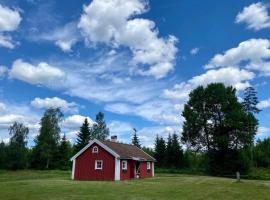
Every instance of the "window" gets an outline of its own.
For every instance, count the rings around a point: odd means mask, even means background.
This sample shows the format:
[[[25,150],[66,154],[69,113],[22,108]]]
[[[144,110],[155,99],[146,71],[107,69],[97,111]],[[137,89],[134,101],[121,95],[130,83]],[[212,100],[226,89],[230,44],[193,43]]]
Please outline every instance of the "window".
[[[94,146],[92,150],[92,153],[98,153],[98,147],[96,146]]]
[[[96,160],[95,163],[95,170],[102,170],[103,166],[103,161],[101,160]]]
[[[147,170],[150,170],[151,168],[151,163],[149,162],[147,162]]]
[[[127,170],[127,162],[128,161],[124,160],[122,162],[122,170]]]

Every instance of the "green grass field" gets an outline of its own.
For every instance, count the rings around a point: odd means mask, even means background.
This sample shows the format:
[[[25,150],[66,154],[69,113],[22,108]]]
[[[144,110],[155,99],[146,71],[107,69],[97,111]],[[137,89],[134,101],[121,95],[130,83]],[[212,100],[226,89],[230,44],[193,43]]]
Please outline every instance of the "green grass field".
[[[79,199],[100,200],[106,199],[111,200],[115,199],[120,200],[163,200],[171,199],[218,200],[234,200],[238,199],[251,200],[263,200],[270,199],[270,181],[256,181],[244,180],[239,183],[232,179],[208,177],[206,176],[197,176],[169,174],[159,174],[154,178],[139,180],[116,182],[70,181],[70,172],[60,171],[24,171],[14,172],[0,171],[0,200],[37,200],[41,199],[48,200],[54,199],[57,200],[65,199],[70,200],[74,199],[79,200]]]

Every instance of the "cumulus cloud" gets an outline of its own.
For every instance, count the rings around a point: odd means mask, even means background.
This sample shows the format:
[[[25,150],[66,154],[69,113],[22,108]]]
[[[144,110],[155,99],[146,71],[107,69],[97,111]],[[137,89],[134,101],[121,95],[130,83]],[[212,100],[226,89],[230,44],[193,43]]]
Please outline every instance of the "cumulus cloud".
[[[31,103],[32,106],[40,109],[47,108],[52,108],[50,107],[56,108],[60,108],[65,112],[77,113],[78,111],[78,105],[74,102],[67,102],[66,100],[56,97],[52,97],[54,98],[47,98],[43,99],[39,98],[35,98]]]
[[[269,132],[270,134],[270,128],[268,127],[259,127],[258,130],[258,136],[266,136]]]
[[[142,75],[151,76],[158,78],[165,77],[168,73],[174,69],[174,64],[177,51],[176,44],[177,40],[174,36],[170,36],[167,38],[162,38],[158,37],[158,31],[153,21],[141,18],[134,18],[138,15],[145,13],[148,9],[148,1],[144,0],[132,0],[128,1],[122,0],[93,0],[88,6],[84,6],[84,11],[80,19],[78,26],[82,33],[85,37],[88,44],[93,45],[100,43],[104,43],[112,47],[116,48],[120,46],[128,47],[131,51],[133,55],[131,63],[136,66],[141,65],[141,67],[137,72]],[[144,66],[148,66],[148,69],[141,68]]]
[[[270,98],[267,99],[259,102],[257,106],[259,109],[263,109],[268,108],[270,107]]]
[[[226,68],[223,68],[215,70],[210,70],[198,76],[196,76],[186,82],[183,82],[179,84],[174,85],[173,89],[168,89],[164,90],[164,95],[166,98],[173,99],[179,99],[186,100],[191,90],[201,85],[204,86],[213,82],[221,82],[228,86],[233,86],[238,90],[242,90],[249,86],[249,81],[255,78],[255,74],[251,72],[244,69],[241,69],[230,67]]]
[[[238,23],[243,23],[247,24],[248,29],[252,29],[257,31],[266,28],[270,28],[270,18],[267,10],[268,8],[269,7],[265,4],[261,2],[257,2],[259,3],[254,3],[246,7],[240,12],[238,14],[236,17],[235,22]]]
[[[270,55],[270,41],[266,39],[251,39],[246,41],[242,42],[236,47],[228,50],[222,54],[218,54],[214,56],[206,66],[207,69],[221,67],[244,67],[251,70],[255,70],[261,72],[263,75],[270,76],[270,61],[269,63]]]
[[[91,118],[87,116],[77,115],[71,115],[66,118],[62,124],[62,126],[64,129],[68,129],[70,131],[78,131],[80,127],[83,123],[86,118],[87,118],[90,125],[91,126],[95,123]]]
[[[0,46],[12,49],[16,46],[15,45],[11,37],[5,34],[5,32],[8,32],[15,31],[18,27],[22,19],[21,20],[20,14],[18,10],[11,9],[0,4]]]
[[[58,81],[64,78],[65,77],[65,73],[57,67],[51,66],[45,62],[42,62],[36,65],[36,66],[26,62],[20,59],[19,59],[13,62],[13,64],[9,74],[11,78],[13,78],[27,82],[31,84],[52,85],[54,84],[54,81]]]

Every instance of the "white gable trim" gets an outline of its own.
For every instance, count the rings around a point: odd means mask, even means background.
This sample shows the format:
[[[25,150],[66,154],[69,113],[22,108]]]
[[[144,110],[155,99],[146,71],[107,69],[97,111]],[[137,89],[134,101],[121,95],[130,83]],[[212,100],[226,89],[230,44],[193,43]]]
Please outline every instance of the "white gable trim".
[[[153,159],[154,162],[157,160],[150,155],[138,147],[134,145],[136,148],[140,150]]]
[[[95,140],[90,141],[88,145],[87,145],[76,154],[69,160],[73,161],[74,160],[86,150],[93,144],[95,143],[102,147],[103,148],[108,152],[114,156],[114,157],[118,158],[120,157],[117,153],[107,146],[98,140],[97,139],[93,139]]]

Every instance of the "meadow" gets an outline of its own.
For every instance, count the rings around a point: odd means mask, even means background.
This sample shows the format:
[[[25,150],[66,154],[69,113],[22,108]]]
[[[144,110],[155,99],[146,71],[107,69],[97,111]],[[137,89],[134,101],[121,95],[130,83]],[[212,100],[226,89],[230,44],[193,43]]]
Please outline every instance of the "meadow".
[[[263,200],[270,199],[270,181],[254,180],[243,180],[237,183],[234,179],[203,176],[171,174],[156,174],[156,177],[142,180],[136,180],[112,182],[82,181],[74,181],[70,180],[70,172],[66,171],[28,171],[0,171],[0,200],[7,200],[62,200],[66,199],[71,200],[89,199],[94,200],[114,199],[121,200],[168,200],[172,199],[195,200],[214,200],[218,199],[225,200],[235,200],[239,199],[252,200]]]

